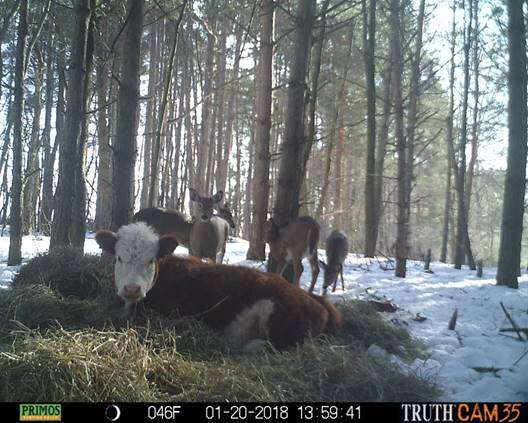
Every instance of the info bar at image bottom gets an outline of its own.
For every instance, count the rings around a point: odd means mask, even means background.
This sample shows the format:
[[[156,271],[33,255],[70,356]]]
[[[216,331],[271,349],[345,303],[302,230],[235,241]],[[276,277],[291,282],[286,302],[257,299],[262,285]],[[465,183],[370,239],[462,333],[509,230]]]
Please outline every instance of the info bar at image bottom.
[[[189,403],[80,403],[66,402],[64,403],[0,403],[2,422],[63,422],[67,423],[80,421],[107,422],[234,422],[366,422],[380,423],[401,422],[465,422],[528,423],[528,402],[476,403],[367,403],[363,402],[313,403]]]

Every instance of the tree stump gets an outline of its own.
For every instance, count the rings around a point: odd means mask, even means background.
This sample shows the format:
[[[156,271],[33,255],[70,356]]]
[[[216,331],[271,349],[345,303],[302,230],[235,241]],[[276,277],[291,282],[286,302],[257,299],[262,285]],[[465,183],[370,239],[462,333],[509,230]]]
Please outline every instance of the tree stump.
[[[425,258],[424,267],[424,271],[427,273],[433,273],[431,269],[430,270],[431,255],[431,251],[430,247],[427,251],[427,254]]]
[[[477,271],[476,275],[478,278],[482,278],[483,274],[483,260],[481,259],[477,261]]]

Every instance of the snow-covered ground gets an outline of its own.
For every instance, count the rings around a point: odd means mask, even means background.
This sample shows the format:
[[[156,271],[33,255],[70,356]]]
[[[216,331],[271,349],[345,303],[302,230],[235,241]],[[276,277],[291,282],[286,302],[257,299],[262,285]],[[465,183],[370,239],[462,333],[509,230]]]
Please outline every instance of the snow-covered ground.
[[[528,328],[528,275],[521,276],[519,290],[495,286],[495,269],[486,268],[482,280],[469,270],[455,270],[450,266],[435,262],[431,264],[432,274],[424,273],[422,263],[410,262],[406,279],[395,278],[389,264],[385,259],[370,260],[350,253],[344,267],[345,291],[341,290],[339,281],[337,292],[330,297],[335,303],[345,298],[374,298],[392,300],[400,309],[395,313],[385,313],[386,317],[407,328],[411,334],[423,341],[429,349],[430,358],[424,361],[418,360],[408,366],[395,357],[391,357],[395,364],[408,371],[413,371],[433,378],[445,392],[443,400],[468,401],[528,401],[528,354],[518,360],[528,349],[528,342],[519,342],[515,333],[498,331],[511,326],[500,306],[501,301],[520,327]],[[264,263],[246,261],[247,241],[235,239],[228,243],[225,262],[255,267],[264,269]],[[0,287],[7,288],[19,268],[6,266],[9,243],[9,236],[0,236]],[[24,260],[47,250],[50,238],[37,236],[23,237],[22,252]],[[98,254],[99,250],[93,238],[86,239],[85,252]],[[458,318],[455,332],[448,330],[447,325],[456,307],[458,311]],[[310,283],[310,268],[306,262],[302,282],[305,287]],[[373,356],[387,353],[373,346],[370,350]],[[322,282],[322,271],[316,288],[320,290]],[[187,253],[184,248],[178,247],[177,253]],[[426,318],[422,321],[414,320],[417,315]],[[324,251],[320,250],[320,257],[324,259]]]

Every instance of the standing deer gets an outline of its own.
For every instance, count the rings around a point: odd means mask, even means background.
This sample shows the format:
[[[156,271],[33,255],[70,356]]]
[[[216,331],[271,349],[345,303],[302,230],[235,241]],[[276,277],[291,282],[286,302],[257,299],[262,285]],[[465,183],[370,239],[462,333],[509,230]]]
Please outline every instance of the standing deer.
[[[302,260],[304,257],[308,257],[312,273],[312,278],[309,293],[313,291],[319,272],[317,249],[320,231],[319,224],[312,218],[308,216],[304,216],[296,219],[283,228],[279,228],[272,218],[267,221],[265,227],[265,238],[270,247],[270,253],[277,263],[276,273],[282,275],[288,263],[292,263],[294,272],[294,284],[300,287],[300,279],[303,271]]]
[[[323,295],[326,295],[327,289],[329,286],[333,284],[332,292],[335,292],[337,283],[338,273],[341,277],[342,287],[345,291],[343,273],[343,264],[347,256],[349,248],[348,239],[345,233],[339,230],[333,230],[326,240],[326,250],[327,264],[320,260],[319,262],[324,271]]]
[[[193,256],[200,258],[208,258],[218,263],[222,263],[225,252],[226,244],[228,237],[229,227],[227,221],[221,217],[213,215],[214,207],[223,199],[223,191],[220,191],[211,197],[201,197],[194,189],[190,188],[190,199],[198,205],[196,215],[190,231],[189,240],[190,251]]]
[[[95,238],[101,249],[115,257],[114,281],[117,294],[124,300],[128,318],[135,304],[144,299],[146,304],[161,313],[177,313],[180,317],[192,316],[203,320],[206,324],[222,333],[232,345],[252,351],[262,345],[262,341],[268,339],[276,348],[283,349],[301,342],[308,336],[315,336],[321,333],[337,331],[343,322],[340,312],[323,297],[308,293],[297,287],[286,283],[280,276],[244,267],[204,263],[193,257],[179,257],[172,254],[177,245],[176,237],[168,235],[160,237],[146,224],[139,222],[121,227],[117,233],[105,230],[98,231]]]

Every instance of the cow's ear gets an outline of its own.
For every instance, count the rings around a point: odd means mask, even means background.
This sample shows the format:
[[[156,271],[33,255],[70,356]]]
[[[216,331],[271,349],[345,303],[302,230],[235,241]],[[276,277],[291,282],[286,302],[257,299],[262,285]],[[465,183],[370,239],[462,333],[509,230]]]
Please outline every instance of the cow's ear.
[[[178,243],[177,239],[173,236],[169,235],[165,235],[160,238],[158,242],[159,247],[158,252],[157,258],[159,259],[167,255],[171,255],[178,245]]]
[[[101,249],[105,252],[115,256],[115,247],[117,240],[117,236],[114,232],[107,230],[98,230],[95,236],[96,241]]]

